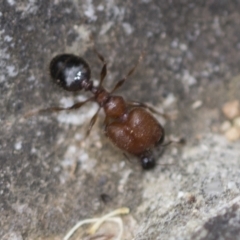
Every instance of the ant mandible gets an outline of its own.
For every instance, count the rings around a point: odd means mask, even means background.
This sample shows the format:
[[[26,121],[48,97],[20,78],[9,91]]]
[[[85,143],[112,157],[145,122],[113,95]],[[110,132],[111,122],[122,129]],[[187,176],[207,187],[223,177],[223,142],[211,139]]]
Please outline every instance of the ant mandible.
[[[163,143],[164,139],[164,130],[160,123],[156,120],[150,112],[157,113],[154,109],[140,102],[127,102],[120,96],[114,95],[115,91],[122,86],[127,79],[135,70],[143,55],[141,55],[136,65],[129,71],[125,77],[118,81],[113,89],[109,93],[102,85],[107,73],[107,65],[102,55],[95,49],[94,50],[103,64],[100,75],[100,82],[98,86],[94,86],[91,77],[91,71],[87,62],[81,57],[71,54],[61,54],[54,57],[50,63],[50,74],[53,81],[65,90],[73,92],[82,90],[89,91],[93,94],[93,96],[84,101],[76,103],[69,108],[54,107],[37,111],[37,113],[49,111],[54,112],[65,110],[77,109],[81,107],[86,103],[90,101],[98,102],[99,108],[96,113],[92,118],[86,135],[88,136],[92,128],[96,121],[100,109],[103,108],[106,116],[104,122],[104,131],[106,136],[120,149],[126,153],[132,154],[140,159],[142,168],[146,170],[154,168],[156,162],[152,155],[151,149]]]

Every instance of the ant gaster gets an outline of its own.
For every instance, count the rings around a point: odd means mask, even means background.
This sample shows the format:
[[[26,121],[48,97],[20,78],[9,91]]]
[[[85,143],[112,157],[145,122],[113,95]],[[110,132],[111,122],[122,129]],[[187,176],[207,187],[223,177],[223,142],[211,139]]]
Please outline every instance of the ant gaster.
[[[61,54],[54,57],[50,63],[50,73],[52,80],[64,89],[73,92],[83,90],[91,92],[94,96],[82,102],[78,102],[68,108],[55,107],[41,110],[37,112],[69,110],[79,108],[89,101],[94,101],[98,103],[99,108],[95,115],[91,119],[87,134],[89,134],[97,118],[100,109],[103,108],[106,116],[104,123],[104,127],[105,135],[119,148],[126,153],[131,154],[139,158],[143,169],[152,169],[155,165],[155,160],[152,155],[151,149],[163,143],[164,139],[164,130],[160,123],[148,112],[150,111],[156,113],[154,109],[142,103],[136,102],[126,102],[122,97],[113,94],[127,79],[135,70],[142,57],[142,54],[140,57],[137,64],[130,70],[124,78],[118,81],[112,91],[108,92],[102,85],[107,72],[107,66],[102,55],[95,50],[98,57],[102,62],[103,66],[100,75],[100,82],[98,86],[94,86],[91,77],[91,71],[87,62],[81,57],[71,54]]]

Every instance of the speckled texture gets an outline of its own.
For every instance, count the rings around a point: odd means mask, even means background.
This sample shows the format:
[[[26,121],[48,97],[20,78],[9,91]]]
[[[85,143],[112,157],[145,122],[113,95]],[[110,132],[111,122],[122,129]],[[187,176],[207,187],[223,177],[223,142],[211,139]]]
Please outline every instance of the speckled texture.
[[[219,129],[225,119],[220,110],[226,101],[239,100],[240,84],[239,78],[240,54],[240,1],[215,0],[194,2],[188,0],[174,1],[142,0],[137,2],[116,0],[96,1],[87,0],[77,1],[27,1],[3,0],[0,4],[0,158],[0,239],[61,239],[78,220],[102,215],[118,207],[126,206],[131,208],[131,214],[123,218],[125,230],[125,239],[162,239],[239,239],[240,142],[231,143],[227,141]],[[52,57],[63,52],[79,54],[87,60],[92,70],[93,81],[98,79],[101,67],[101,63],[92,50],[89,34],[93,36],[93,41],[108,63],[109,72],[104,85],[111,90],[115,82],[122,78],[135,63],[143,51],[145,57],[134,74],[118,92],[127,99],[149,103],[157,109],[172,113],[177,113],[177,117],[167,122],[156,116],[162,122],[168,135],[185,137],[188,143],[184,146],[171,146],[166,148],[163,154],[156,149],[155,153],[159,164],[153,171],[143,173],[137,160],[132,157],[129,162],[104,136],[102,130],[103,114],[102,112],[88,139],[83,139],[91,117],[97,111],[97,105],[89,103],[75,112],[34,116],[26,119],[22,117],[29,111],[52,106],[69,106],[74,102],[86,99],[89,95],[83,92],[74,95],[59,88],[50,81],[48,65]],[[109,195],[109,201],[101,201],[102,193]]]

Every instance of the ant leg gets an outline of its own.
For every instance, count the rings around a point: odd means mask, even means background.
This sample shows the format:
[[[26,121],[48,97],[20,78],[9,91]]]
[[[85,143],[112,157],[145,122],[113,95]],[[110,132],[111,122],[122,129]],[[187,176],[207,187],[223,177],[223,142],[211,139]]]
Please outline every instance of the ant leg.
[[[130,159],[127,154],[123,152],[123,156],[130,162]]]
[[[117,82],[117,83],[113,89],[110,93],[112,94],[114,92],[119,88],[122,86],[129,76],[133,74],[136,69],[138,65],[142,60],[143,56],[143,54],[142,52],[135,66],[131,69],[129,71],[125,77]]]
[[[108,126],[110,122],[110,118],[106,116],[104,120],[104,125],[106,128],[107,124]]]
[[[91,97],[93,98],[90,98],[84,101],[80,102],[78,102],[67,108],[57,107],[53,107],[45,109],[42,109],[35,111],[30,112],[25,114],[24,117],[26,118],[39,114],[49,112],[56,112],[66,110],[70,110],[77,109],[81,107],[86,103],[93,100],[95,98]]]
[[[165,147],[173,143],[178,144],[184,145],[186,142],[187,141],[183,138],[181,138],[175,139],[171,138],[167,143],[161,144],[160,145],[161,147]]]
[[[101,87],[105,77],[106,77],[107,73],[107,63],[105,61],[104,57],[97,51],[95,47],[93,49],[96,54],[103,64],[103,66],[101,70],[100,76],[100,80],[99,87]]]
[[[140,107],[145,108],[151,112],[155,114],[157,114],[165,118],[166,119],[172,119],[172,117],[170,115],[160,112],[156,110],[152,107],[147,105],[147,104],[139,102],[133,101],[129,102],[127,102],[127,105],[133,107]]]
[[[100,106],[99,108],[95,114],[92,118],[90,122],[88,130],[87,130],[85,138],[87,138],[88,137],[90,133],[92,128],[96,122],[98,115],[99,112],[101,108]]]
[[[128,162],[133,165],[136,161],[135,160],[137,159],[133,159],[128,156],[130,155],[128,155],[124,152],[122,152],[123,155]]]
[[[104,120],[104,124],[103,122],[104,128],[104,133],[106,137],[108,137],[107,130],[107,128],[110,123],[110,118],[106,116]]]
[[[106,75],[107,75],[107,64],[105,63],[102,68],[100,75],[100,80],[99,87],[102,87],[102,85]]]

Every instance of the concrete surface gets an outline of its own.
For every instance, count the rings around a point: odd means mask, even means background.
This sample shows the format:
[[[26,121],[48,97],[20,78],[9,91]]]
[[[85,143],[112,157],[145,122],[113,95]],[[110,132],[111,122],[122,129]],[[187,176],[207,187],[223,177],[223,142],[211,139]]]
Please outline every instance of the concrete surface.
[[[230,143],[219,130],[225,118],[220,110],[226,101],[239,100],[240,84],[240,2],[223,0],[193,1],[188,0],[174,1],[142,0],[138,1],[102,0],[63,1],[3,0],[0,4],[0,124],[0,239],[62,239],[69,229],[79,220],[103,215],[119,207],[128,207],[132,210],[129,215],[123,217],[124,233],[123,239],[169,239],[240,239],[240,141]],[[98,106],[89,103],[77,112],[39,115],[27,119],[22,116],[30,111],[51,106],[68,106],[72,103],[87,97],[87,93],[71,94],[60,89],[51,82],[48,72],[48,64],[52,57],[59,53],[68,52],[81,55],[90,63],[94,81],[99,78],[101,63],[92,50],[92,42],[88,39],[91,33],[96,46],[108,63],[109,72],[104,84],[109,90],[135,64],[141,52],[145,53],[144,59],[134,74],[118,92],[127,99],[144,102],[153,105],[158,111],[177,112],[177,118],[167,122],[156,116],[164,124],[167,136],[171,135],[184,137],[188,143],[184,146],[173,145],[165,148],[163,155],[156,149],[155,154],[158,159],[158,165],[153,171],[143,172],[137,160],[131,157],[129,162],[103,135],[103,112],[100,116],[89,137],[84,141],[84,134],[91,118]],[[115,225],[109,223],[109,227],[103,227],[103,234],[108,235],[110,230],[115,231]],[[85,235],[84,239],[92,239]]]

